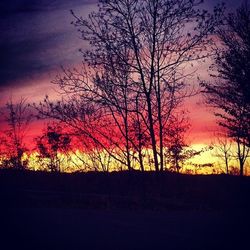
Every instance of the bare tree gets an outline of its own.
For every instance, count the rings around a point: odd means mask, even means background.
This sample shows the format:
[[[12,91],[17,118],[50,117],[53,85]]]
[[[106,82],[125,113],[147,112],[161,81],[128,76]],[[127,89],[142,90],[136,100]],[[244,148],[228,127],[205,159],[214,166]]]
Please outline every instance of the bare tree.
[[[171,113],[177,108],[185,97],[191,94],[187,92],[185,80],[186,75],[183,71],[183,67],[190,62],[206,57],[208,55],[203,51],[210,42],[206,35],[212,32],[217,22],[217,16],[212,16],[205,12],[200,12],[196,8],[202,2],[198,1],[167,1],[163,0],[155,1],[138,1],[101,1],[101,6],[99,12],[90,14],[88,21],[76,16],[76,26],[80,28],[83,39],[89,42],[92,46],[92,50],[83,52],[84,58],[89,66],[95,66],[99,73],[104,64],[105,69],[104,73],[111,77],[113,72],[105,67],[110,64],[110,60],[118,60],[122,67],[113,69],[123,75],[130,75],[129,81],[134,93],[142,93],[142,101],[145,102],[145,113],[141,114],[149,131],[154,159],[155,170],[163,170],[164,164],[164,148],[163,137],[165,126]],[[107,86],[107,82],[102,82],[102,86]],[[102,78],[98,72],[98,79]],[[92,82],[96,82],[95,76]]]
[[[249,157],[250,149],[249,145],[246,145],[246,143],[242,142],[242,138],[240,135],[235,138],[237,146],[237,158],[239,162],[240,170],[240,175],[243,176],[244,174],[244,169],[245,163],[248,157]]]
[[[79,168],[83,171],[99,171],[108,172],[112,170],[116,170],[112,164],[112,154],[115,149],[113,148],[112,150],[112,145],[109,145],[109,151],[104,150],[102,146],[97,142],[85,140],[83,139],[79,141],[79,136],[76,137],[78,143],[74,146],[76,146],[78,150],[72,152],[76,159],[81,162],[81,167]]]
[[[95,171],[100,171],[107,172],[111,170],[110,166],[111,164],[111,156],[107,152],[100,150],[101,149],[97,147],[97,148],[91,150],[91,152],[88,152],[88,155],[91,160],[92,164],[92,169],[97,170]]]
[[[2,132],[2,139],[4,147],[3,152],[2,152],[5,156],[5,163],[7,167],[11,167],[19,169],[23,169],[27,167],[27,162],[22,159],[24,153],[28,151],[28,150],[25,144],[25,138],[27,135],[28,129],[33,117],[29,108],[29,106],[24,98],[21,98],[17,103],[13,103],[11,98],[6,104],[6,110],[2,112],[8,127]]]
[[[47,95],[43,102],[38,105],[34,104],[34,107],[39,111],[39,118],[45,117],[49,117],[58,121],[66,125],[71,130],[69,134],[72,134],[80,140],[80,148],[87,145],[86,152],[89,152],[97,147],[110,155],[114,161],[127,167],[126,157],[126,153],[120,143],[121,139],[117,132],[113,119],[110,119],[109,113],[107,114],[103,106],[85,99],[75,93],[71,96],[68,92],[66,95],[67,99],[63,99],[56,103],[51,102]],[[114,150],[114,145],[117,149]]]
[[[143,170],[142,136],[149,136],[151,142],[146,145],[153,151],[153,163],[156,171],[164,170],[164,135],[168,125],[168,120],[182,103],[185,98],[195,94],[188,85],[186,77],[193,74],[184,70],[192,62],[202,60],[208,56],[207,49],[211,42],[209,35],[213,33],[215,27],[219,22],[221,8],[215,8],[214,16],[197,8],[203,2],[199,0],[158,0],[154,1],[146,0],[114,0],[104,1],[100,0],[99,10],[90,14],[87,20],[77,16],[72,12],[75,18],[75,23],[82,35],[82,39],[90,44],[90,49],[82,50],[84,61],[82,69],[65,70],[62,76],[58,77],[54,82],[59,85],[63,93],[69,97],[66,101],[68,105],[53,105],[47,102],[43,108],[43,113],[45,107],[50,109],[47,114],[65,121],[72,126],[77,128],[100,145],[108,152],[109,150],[102,141],[110,140],[120,151],[120,156],[112,154],[114,159],[131,169],[131,150],[137,149],[141,168]],[[76,117],[80,118],[76,111],[82,110],[91,102],[95,110],[101,113],[100,121],[104,124],[105,131],[97,125],[93,134],[85,126],[90,122],[85,119],[79,128],[80,123],[76,124]],[[135,136],[133,127],[135,123],[135,116],[137,121],[136,128],[139,141],[135,142]],[[72,121],[72,112],[64,112],[70,106],[75,116]],[[77,104],[74,100],[80,100]]]
[[[218,34],[220,45],[216,52],[214,65],[212,65],[214,81],[203,83],[204,91],[207,99],[207,103],[216,109],[215,114],[219,119],[219,125],[227,129],[228,135],[230,137],[236,142],[238,150],[238,157],[240,168],[240,174],[243,175],[244,169],[244,164],[249,152],[250,116],[250,41],[250,11],[247,1],[234,13],[232,13],[225,17],[226,22],[223,28],[219,29]]]
[[[232,141],[228,138],[225,136],[219,136],[221,135],[217,136],[216,140],[212,145],[215,151],[214,155],[220,159],[222,159],[225,165],[225,170],[226,174],[228,174],[230,173],[229,168],[229,164],[230,162],[233,158],[233,154]]]

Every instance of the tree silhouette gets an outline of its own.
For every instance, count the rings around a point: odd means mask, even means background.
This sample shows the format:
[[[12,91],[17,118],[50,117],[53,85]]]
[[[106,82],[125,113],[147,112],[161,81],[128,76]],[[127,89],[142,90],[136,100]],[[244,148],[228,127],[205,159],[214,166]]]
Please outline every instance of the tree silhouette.
[[[154,169],[158,171],[164,169],[164,152],[166,148],[164,144],[164,135],[167,129],[169,117],[173,116],[185,98],[192,96],[195,92],[188,86],[187,77],[193,74],[184,70],[190,66],[192,62],[202,60],[208,56],[207,48],[212,43],[209,35],[213,33],[215,28],[219,23],[222,9],[216,7],[214,15],[198,9],[202,1],[197,0],[173,0],[169,1],[163,0],[152,1],[146,0],[131,0],[127,1],[117,0],[109,1],[100,1],[98,11],[91,13],[87,19],[77,16],[72,12],[75,18],[74,24],[79,30],[84,41],[88,42],[90,46],[82,52],[84,60],[83,67],[69,70],[63,70],[63,74],[53,81],[60,87],[64,94],[63,104],[53,104],[46,99],[40,108],[41,113],[63,121],[89,137],[89,139],[97,143],[109,152],[107,145],[111,143],[117,147],[116,155],[111,153],[113,158],[132,170],[131,161],[133,151],[137,151],[141,169],[143,169],[143,147],[152,150]],[[81,112],[91,105],[94,111],[89,118],[98,117],[98,122],[82,121]],[[143,146],[142,137],[151,139]],[[94,131],[90,132],[90,128],[94,127]]]
[[[218,50],[216,50],[215,61],[214,65],[211,67],[217,72],[211,76],[213,76],[215,80],[211,83],[203,83],[208,104],[216,108],[215,114],[219,119],[219,125],[227,129],[229,135],[237,144],[237,153],[240,166],[240,174],[243,175],[244,164],[248,155],[249,151],[250,119],[250,11],[247,1],[234,13],[231,13],[225,18],[226,22],[225,26],[218,31],[218,37],[221,44]]]
[[[48,117],[59,121],[67,126],[67,128],[71,130],[71,134],[78,138],[80,144],[86,152],[88,152],[97,147],[109,154],[114,160],[123,165],[127,166],[126,160],[124,160],[124,155],[127,156],[120,144],[121,138],[118,134],[114,126],[114,122],[105,114],[103,108],[96,103],[87,100],[78,94],[71,95],[67,92],[68,99],[64,99],[55,103],[51,101],[47,95],[43,102],[38,105],[34,104],[34,106],[39,113],[39,118]],[[115,145],[116,149],[115,154],[113,149]]]
[[[178,115],[180,116],[170,118],[168,129],[164,137],[165,138],[166,150],[165,155],[166,153],[166,162],[169,167],[169,168],[172,172],[173,170],[179,173],[182,168],[186,162],[190,160],[194,157],[206,151],[206,149],[196,150],[192,149],[187,143],[185,139],[185,135],[190,126],[189,122],[187,118],[184,114]]]
[[[24,98],[20,98],[20,99],[17,103],[13,103],[11,99],[6,103],[6,109],[3,113],[4,118],[7,123],[7,129],[3,130],[1,138],[2,142],[1,144],[5,146],[2,148],[2,153],[4,157],[3,165],[6,167],[10,167],[18,169],[25,169],[27,166],[27,161],[22,159],[25,152],[29,151],[28,150],[25,144],[25,138],[27,135],[28,129],[33,117],[30,110],[29,111],[29,106]]]
[[[48,125],[43,135],[37,138],[36,139],[37,147],[39,154],[39,160],[47,159],[50,161],[47,165],[48,168],[53,172],[61,172],[62,154],[60,157],[60,153],[64,153],[65,154],[69,151],[70,143],[70,138],[67,134],[63,134],[62,129],[59,125],[51,124],[53,125]]]
[[[213,144],[213,148],[215,149],[215,153],[214,155],[219,158],[222,159],[225,165],[226,174],[228,174],[230,173],[229,168],[229,164],[233,157],[232,141],[224,135],[218,135],[215,142]]]
[[[180,119],[179,119],[175,117],[171,117],[167,132],[165,136],[166,144],[167,147],[166,154],[167,163],[170,165],[170,169],[172,169],[178,172],[179,172],[182,166],[182,165],[186,159],[186,155],[184,152],[187,147],[187,145],[185,141],[185,133],[188,128],[189,128],[189,122],[183,118],[182,122]]]

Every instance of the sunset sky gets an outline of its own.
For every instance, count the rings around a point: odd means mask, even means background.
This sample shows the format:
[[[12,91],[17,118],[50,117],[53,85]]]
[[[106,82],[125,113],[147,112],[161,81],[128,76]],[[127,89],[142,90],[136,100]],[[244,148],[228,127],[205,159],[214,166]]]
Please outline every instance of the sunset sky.
[[[250,0],[0,0],[0,214],[0,250],[45,249],[95,249],[110,250],[141,249],[145,250],[212,249],[250,249],[249,231],[250,217]]]
[[[85,17],[92,11],[96,9],[97,0],[74,0],[70,1],[60,0],[14,0],[12,1],[1,1],[0,6],[0,26],[1,30],[0,47],[1,58],[0,67],[0,107],[3,107],[7,100],[11,97],[14,101],[21,96],[27,98],[29,102],[36,102],[42,100],[45,95],[56,97],[55,87],[51,82],[57,73],[60,73],[60,66],[69,67],[80,65],[82,58],[79,49],[86,47],[75,27],[71,23],[74,19],[70,13],[71,8],[78,15]],[[192,144],[207,144],[211,142],[211,138],[215,130],[216,124],[211,111],[202,102],[201,95],[188,101],[185,108],[188,109],[192,127],[188,135],[188,141]],[[202,79],[206,80],[208,76],[207,68],[208,63],[201,66],[199,73]],[[234,9],[239,6],[240,1],[230,0],[226,2],[229,11]],[[220,1],[214,0],[205,1],[206,8],[211,9]],[[37,126],[34,131],[38,132]]]

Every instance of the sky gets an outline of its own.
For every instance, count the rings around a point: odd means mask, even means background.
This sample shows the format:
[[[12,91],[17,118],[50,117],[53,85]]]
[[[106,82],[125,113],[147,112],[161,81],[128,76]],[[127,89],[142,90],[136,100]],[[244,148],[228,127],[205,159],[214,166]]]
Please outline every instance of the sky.
[[[0,52],[1,56],[0,65],[0,107],[3,107],[6,102],[9,98],[17,99],[21,96],[27,98],[31,102],[42,100],[45,95],[55,96],[54,86],[51,82],[60,70],[60,66],[69,67],[69,68],[79,64],[82,59],[79,49],[84,49],[87,45],[80,39],[80,35],[71,23],[74,19],[70,12],[71,9],[78,15],[85,17],[92,11],[96,9],[97,0],[13,0],[9,1],[3,0],[0,3],[0,28],[1,32],[0,41]],[[188,106],[192,127],[189,135],[191,143],[209,143],[212,134],[215,126],[215,122],[211,111],[203,105],[201,97],[197,97],[189,102]],[[226,4],[231,11],[240,5],[240,1],[228,0]],[[204,2],[210,10],[218,1],[216,0],[208,0]],[[204,65],[203,72],[205,79],[207,74],[206,70],[208,65]]]

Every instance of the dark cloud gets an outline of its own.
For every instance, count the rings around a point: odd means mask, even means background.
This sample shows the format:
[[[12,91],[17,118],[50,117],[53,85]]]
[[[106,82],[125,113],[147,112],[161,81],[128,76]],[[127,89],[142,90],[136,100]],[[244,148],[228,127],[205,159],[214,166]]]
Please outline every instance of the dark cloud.
[[[1,57],[0,64],[0,90],[9,86],[14,86],[17,81],[26,84],[25,80],[59,67],[61,65],[70,65],[79,62],[81,59],[78,49],[84,46],[78,36],[77,32],[74,27],[69,23],[74,19],[70,14],[70,9],[74,9],[77,13],[86,14],[92,9],[97,0],[14,0],[8,1],[2,0],[0,3],[0,28],[1,32],[0,41],[0,53]],[[208,5],[213,6],[218,0],[206,0]],[[230,6],[234,6],[237,4],[232,0],[228,0],[227,3]]]
[[[84,12],[92,8],[91,4],[98,2],[94,0],[81,0],[67,1],[57,0],[53,1],[49,0],[18,0],[14,1],[0,1],[0,28],[1,32],[0,43],[0,53],[1,57],[0,64],[0,89],[13,85],[18,81],[23,81],[25,85],[25,80],[37,74],[42,74],[63,64],[69,64],[80,60],[80,56],[77,52],[82,45],[80,41],[77,37],[77,32],[70,23],[74,19],[70,14],[70,9],[80,10]]]
[[[16,80],[24,79],[25,80],[33,75],[46,73],[46,72],[54,69],[61,65],[74,63],[74,61],[81,60],[80,53],[78,56],[78,48],[82,45],[77,43],[78,42],[77,37],[72,37],[72,34],[66,31],[32,35],[19,40],[8,40],[5,42],[0,43],[0,52],[1,56],[0,65],[0,73],[1,77],[0,82],[0,87],[11,84],[15,84]],[[73,45],[71,48],[68,43]],[[74,40],[77,42],[74,45]]]
[[[37,72],[41,73],[50,69],[54,65],[51,65],[50,61],[38,56],[45,50],[53,44],[57,45],[57,39],[59,35],[57,34],[51,37],[48,35],[44,37],[40,37],[27,38],[21,41],[13,41],[2,43],[0,44],[0,48],[1,58],[0,65],[1,85],[5,85],[6,83],[10,83],[21,78],[26,78],[33,74],[37,73]]]
[[[15,13],[30,12],[49,11],[54,10],[59,8],[63,9],[63,8],[79,6],[80,5],[84,5],[93,4],[98,2],[98,0],[70,0],[72,1],[66,0],[14,0],[8,1],[4,0],[0,2],[0,11],[1,15],[6,15]]]

